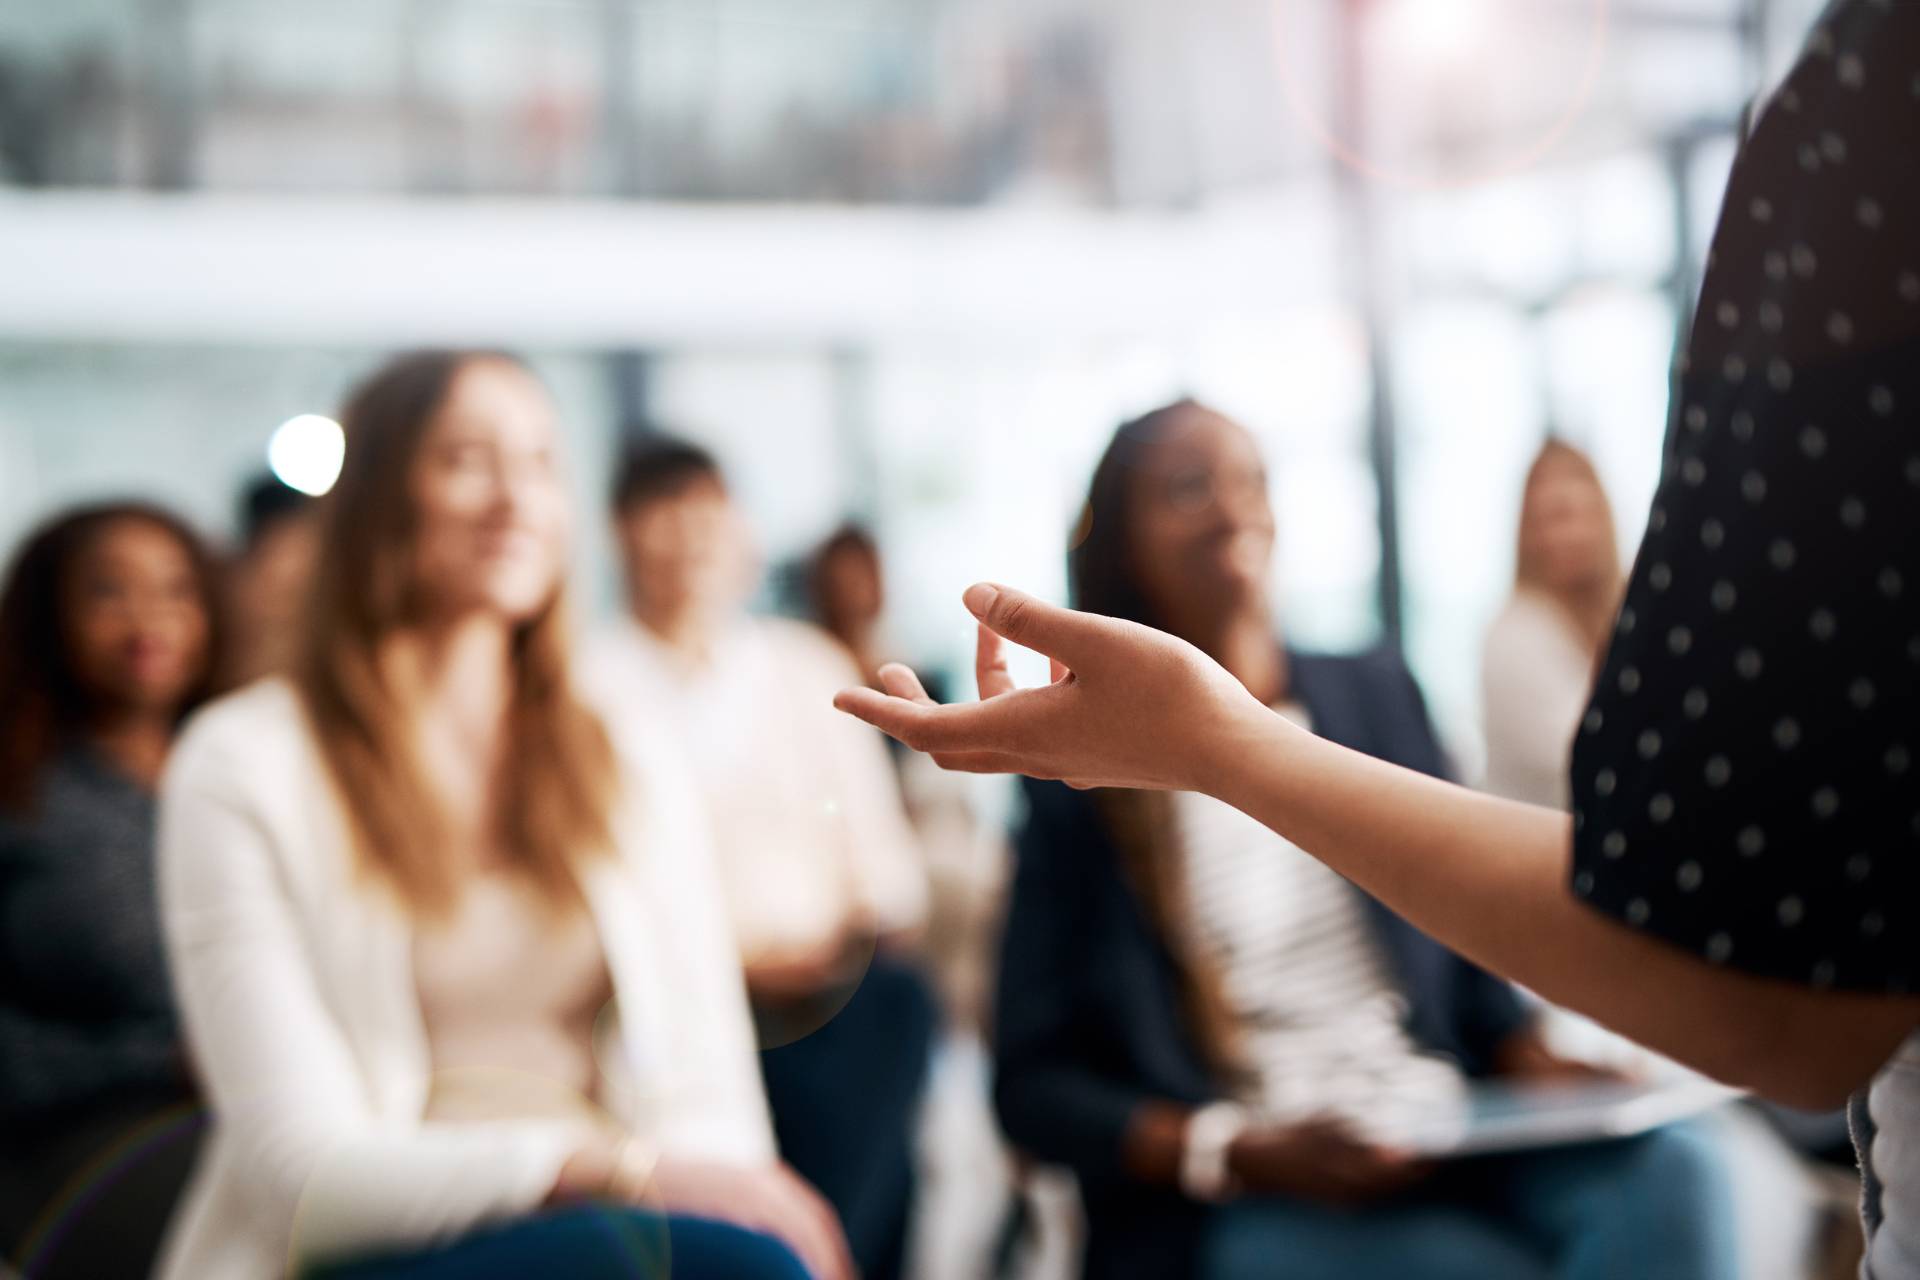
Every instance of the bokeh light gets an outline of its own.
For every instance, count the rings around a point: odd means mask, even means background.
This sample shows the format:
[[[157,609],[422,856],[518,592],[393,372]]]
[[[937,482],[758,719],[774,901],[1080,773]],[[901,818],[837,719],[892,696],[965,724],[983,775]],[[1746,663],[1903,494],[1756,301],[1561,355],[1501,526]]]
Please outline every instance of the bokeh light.
[[[1404,54],[1438,65],[1451,66],[1463,61],[1486,43],[1492,25],[1488,0],[1390,0],[1381,16],[1384,21],[1384,33]]]
[[[320,496],[331,490],[339,475],[344,458],[345,440],[341,425],[330,418],[316,414],[302,414],[287,420],[275,430],[268,447],[268,464],[276,477],[290,487],[313,496]]]

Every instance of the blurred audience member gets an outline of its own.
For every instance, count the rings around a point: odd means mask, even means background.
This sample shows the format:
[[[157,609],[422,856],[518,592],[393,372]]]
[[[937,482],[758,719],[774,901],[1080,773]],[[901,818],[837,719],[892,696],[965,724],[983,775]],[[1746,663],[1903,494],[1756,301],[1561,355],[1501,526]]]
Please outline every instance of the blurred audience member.
[[[233,646],[237,684],[288,670],[297,648],[318,545],[317,517],[312,498],[268,474],[253,479],[243,494],[240,515],[241,548],[230,573],[235,641]]]
[[[976,1032],[984,1029],[991,978],[991,958],[1002,918],[1009,857],[1002,823],[984,821],[976,811],[974,778],[940,769],[921,754],[899,750],[891,739],[884,739],[899,774],[903,798],[921,848],[929,882],[925,952],[950,1024]],[[806,586],[812,616],[822,629],[840,641],[866,681],[876,687],[879,667],[898,658],[887,649],[885,578],[879,544],[866,527],[850,522],[835,530],[814,552],[807,563]],[[919,674],[922,683],[937,700],[943,698],[944,682],[931,672]]]
[[[1461,1100],[1470,1076],[1566,1077],[1582,1070],[1548,1053],[1513,990],[1432,942],[1255,821],[1201,794],[1072,790],[1057,783],[1031,783],[998,993],[996,1109],[1015,1144],[1078,1173],[1089,1224],[1085,1272],[1090,1277],[1405,1277],[1730,1278],[1734,1271],[1720,1165],[1689,1128],[1626,1141],[1434,1165],[1414,1161],[1393,1146],[1406,1123]],[[1070,566],[1078,607],[1162,627],[1203,648],[1282,713],[1341,744],[1435,775],[1446,767],[1415,683],[1396,656],[1311,657],[1283,645],[1267,594],[1275,533],[1266,473],[1253,439],[1229,419],[1184,401],[1122,426],[1098,467]]]
[[[1487,749],[1487,789],[1512,799],[1563,808],[1569,804],[1568,780],[1572,738],[1586,706],[1624,585],[1611,505],[1591,460],[1573,446],[1550,438],[1535,457],[1526,476],[1519,524],[1514,593],[1487,632],[1482,659],[1483,718]]]
[[[884,577],[879,547],[871,533],[859,524],[846,523],[832,533],[815,552],[808,566],[806,587],[814,620],[830,635],[842,643],[869,684],[874,683],[879,666],[896,659],[884,651],[883,628],[886,601]]]
[[[809,626],[745,613],[758,568],[748,533],[712,457],[686,443],[658,440],[636,446],[619,467],[612,509],[626,571],[631,617],[597,638],[591,667],[632,719],[663,720],[676,730],[704,791],[716,831],[721,870],[763,1039],[763,1067],[781,1152],[838,1207],[864,1275],[879,1280],[896,1274],[904,1245],[912,1184],[912,1134],[936,1020],[933,1000],[911,954],[927,914],[927,884],[917,844],[881,740],[832,710],[832,693],[861,677],[831,638]]]
[[[162,914],[186,1027],[213,1106],[214,1130],[165,1260],[170,1280],[250,1280],[283,1272],[357,1280],[532,1276],[833,1277],[851,1274],[831,1209],[775,1159],[738,968],[697,811],[666,753],[626,723],[614,740],[572,690],[562,597],[570,519],[558,470],[555,408],[531,372],[505,355],[428,353],[400,358],[365,381],[346,406],[347,456],[322,532],[312,623],[292,679],[263,681],[210,707],[188,728],[162,788],[160,850]]]
[[[0,596],[0,1133],[0,1251],[37,1277],[145,1274],[191,1158],[191,1141],[180,1135],[140,1153],[126,1144],[192,1101],[163,959],[154,881],[155,788],[181,718],[211,692],[218,652],[214,571],[198,539],[174,516],[142,503],[89,507],[56,519],[26,540]],[[90,1166],[98,1175],[85,1204],[62,1194]],[[64,1202],[80,1217],[55,1221]]]

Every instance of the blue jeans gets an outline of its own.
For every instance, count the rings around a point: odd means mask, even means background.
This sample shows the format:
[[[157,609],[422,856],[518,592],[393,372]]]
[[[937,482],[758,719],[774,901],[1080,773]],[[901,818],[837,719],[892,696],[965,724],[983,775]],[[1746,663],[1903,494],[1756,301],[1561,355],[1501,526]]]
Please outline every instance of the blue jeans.
[[[832,1204],[843,1224],[854,1258],[866,1280],[897,1280],[902,1273],[915,1180],[914,1133],[940,1014],[928,982],[911,966],[883,955],[875,955],[856,992],[832,1018],[798,1041],[762,1052],[761,1065],[779,1149],[785,1160]]]
[[[1693,1125],[1678,1125],[1632,1139],[1515,1155],[1464,1160],[1442,1166],[1427,1185],[1382,1205],[1347,1210],[1303,1201],[1248,1200],[1216,1210],[1203,1238],[1200,1275],[1206,1280],[1404,1280],[1622,1280],[1737,1280],[1739,1272],[1732,1201],[1726,1169],[1709,1136]]]
[[[477,1231],[436,1249],[373,1258],[306,1271],[301,1280],[582,1280],[783,1280],[810,1280],[806,1268],[788,1248],[770,1237],[730,1225],[696,1218],[668,1217],[633,1208],[589,1205],[546,1213]]]

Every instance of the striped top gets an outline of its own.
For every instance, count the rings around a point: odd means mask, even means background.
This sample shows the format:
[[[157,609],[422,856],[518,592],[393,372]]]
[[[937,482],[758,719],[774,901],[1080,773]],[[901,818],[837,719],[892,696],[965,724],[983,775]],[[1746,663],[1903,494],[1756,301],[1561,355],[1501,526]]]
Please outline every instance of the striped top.
[[[1240,1028],[1242,1055],[1252,1070],[1243,1103],[1281,1124],[1327,1115],[1345,1121],[1363,1135],[1387,1144],[1411,1125],[1464,1104],[1465,1076],[1450,1059],[1423,1052],[1405,1028],[1406,1002],[1366,913],[1360,892],[1331,870],[1257,821],[1208,796],[1182,792],[1175,797],[1175,831],[1183,862],[1191,938],[1222,975],[1225,999]],[[1308,728],[1305,708],[1289,703],[1275,709]]]

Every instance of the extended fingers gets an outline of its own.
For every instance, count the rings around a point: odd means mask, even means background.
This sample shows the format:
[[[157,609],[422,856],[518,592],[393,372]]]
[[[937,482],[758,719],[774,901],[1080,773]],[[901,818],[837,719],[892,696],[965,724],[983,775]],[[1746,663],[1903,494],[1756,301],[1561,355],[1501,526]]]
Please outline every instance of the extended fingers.
[[[984,702],[944,706],[859,688],[843,690],[834,701],[835,707],[868,723],[920,751],[934,754],[1000,751],[1021,740],[1020,729],[1038,709],[1030,705],[1030,699],[1044,690],[1019,691]]]
[[[833,704],[838,710],[851,715],[911,746],[915,745],[913,738],[928,713],[935,709],[929,700],[925,704],[909,697],[862,688],[847,688],[835,696]]]
[[[1009,753],[994,751],[972,751],[968,752],[935,752],[929,757],[941,768],[949,771],[991,774],[1031,773],[1031,764],[1022,758]]]
[[[913,670],[901,663],[888,663],[880,668],[878,675],[880,683],[888,694],[926,705],[936,705]]]

